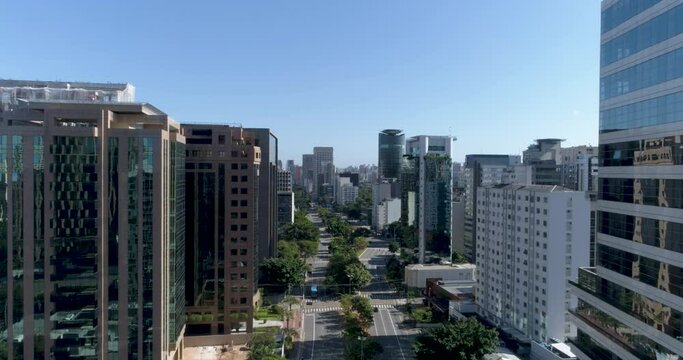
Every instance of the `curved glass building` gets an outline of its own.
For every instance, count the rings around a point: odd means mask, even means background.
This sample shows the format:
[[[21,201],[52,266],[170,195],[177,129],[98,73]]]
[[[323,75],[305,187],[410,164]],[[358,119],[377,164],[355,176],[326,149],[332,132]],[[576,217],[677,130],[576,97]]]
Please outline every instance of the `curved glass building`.
[[[401,130],[395,129],[387,129],[379,132],[378,145],[378,175],[380,179],[399,178],[401,171],[401,165],[403,160],[403,156],[405,152],[405,137]]]

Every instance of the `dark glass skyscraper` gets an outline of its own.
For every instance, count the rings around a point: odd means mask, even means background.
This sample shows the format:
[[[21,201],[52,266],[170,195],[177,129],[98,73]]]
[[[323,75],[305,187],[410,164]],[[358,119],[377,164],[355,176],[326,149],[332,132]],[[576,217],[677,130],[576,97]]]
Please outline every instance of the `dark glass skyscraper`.
[[[387,129],[379,133],[378,138],[378,177],[381,179],[399,179],[401,175],[401,167],[403,160],[403,156],[405,152],[405,137],[401,130],[393,129]]]
[[[683,355],[683,39],[683,1],[629,0],[603,0],[602,7],[600,94],[600,123],[596,250],[596,267],[580,269],[578,283],[572,283],[573,292],[578,296],[578,305],[570,317],[578,329],[576,338],[570,340],[580,358],[603,359],[680,359]]]

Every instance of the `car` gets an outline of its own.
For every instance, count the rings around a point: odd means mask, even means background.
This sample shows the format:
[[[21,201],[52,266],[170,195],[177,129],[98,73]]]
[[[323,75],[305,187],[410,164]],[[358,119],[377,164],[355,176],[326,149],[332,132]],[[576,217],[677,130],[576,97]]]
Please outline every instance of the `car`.
[[[373,312],[378,312],[379,308],[378,310],[378,307],[374,306],[376,307],[373,307]]]
[[[312,305],[313,303],[313,301],[309,299],[309,300],[306,301],[306,305]]]

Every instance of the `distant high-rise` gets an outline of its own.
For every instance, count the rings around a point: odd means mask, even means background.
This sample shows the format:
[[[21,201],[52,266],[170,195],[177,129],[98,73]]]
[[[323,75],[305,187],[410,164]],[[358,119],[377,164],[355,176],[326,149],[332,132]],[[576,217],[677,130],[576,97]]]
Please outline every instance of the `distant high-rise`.
[[[396,179],[400,178],[402,164],[405,151],[405,136],[402,132],[402,130],[392,129],[388,129],[380,132],[378,136],[378,177],[381,179]]]
[[[414,200],[409,198],[404,202],[414,202],[415,216],[415,223],[418,233],[419,259],[420,263],[424,263],[427,255],[451,258],[451,235],[452,165],[451,150],[452,136],[428,136],[422,135],[410,138],[406,143],[406,151],[414,165],[410,169],[414,170],[414,186],[407,186],[414,189]]]
[[[475,221],[477,210],[477,188],[481,186],[488,186],[500,184],[504,182],[505,175],[512,166],[520,164],[521,160],[520,156],[510,155],[486,154],[471,154],[466,156],[463,173],[464,193],[464,221],[463,244],[456,244],[456,248],[464,250],[464,254],[470,261],[474,262],[476,257],[476,249],[477,229]]]
[[[302,154],[302,185],[306,191],[312,194],[314,190],[316,177],[315,158],[313,154]]]
[[[184,290],[185,222],[185,140],[178,123],[151,105],[142,103],[83,100],[65,84],[65,100],[50,93],[46,102],[35,96],[19,104],[8,101],[0,111],[0,251],[4,258],[0,263],[0,358],[19,359],[115,358],[152,359],[178,358],[183,347],[185,324]],[[78,88],[98,96],[98,84],[79,84]],[[15,89],[12,96],[20,99],[33,89]],[[0,93],[5,97],[8,82],[0,81]]]
[[[628,0],[603,0],[602,15],[600,74],[600,107],[598,176],[596,256],[595,268],[582,268],[572,287],[579,300],[570,318],[578,327],[577,336],[569,340],[580,359],[680,359],[683,355],[683,205],[681,193],[683,186],[683,108],[679,104],[683,104],[683,1]]]
[[[313,194],[317,197],[324,192],[330,192],[326,189],[332,189],[330,196],[334,197],[334,184],[335,178],[334,155],[334,151],[332,147],[314,147],[313,151],[315,171],[315,178],[314,180],[315,184]]]

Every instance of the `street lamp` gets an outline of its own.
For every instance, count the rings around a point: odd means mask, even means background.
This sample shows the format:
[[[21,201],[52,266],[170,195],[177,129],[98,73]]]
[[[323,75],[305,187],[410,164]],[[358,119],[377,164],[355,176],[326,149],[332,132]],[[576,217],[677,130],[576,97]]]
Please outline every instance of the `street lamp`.
[[[366,339],[366,337],[360,336],[358,336],[358,339],[361,343],[361,360],[363,360],[363,346],[364,348],[363,344]]]

